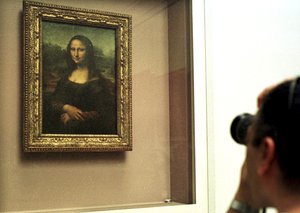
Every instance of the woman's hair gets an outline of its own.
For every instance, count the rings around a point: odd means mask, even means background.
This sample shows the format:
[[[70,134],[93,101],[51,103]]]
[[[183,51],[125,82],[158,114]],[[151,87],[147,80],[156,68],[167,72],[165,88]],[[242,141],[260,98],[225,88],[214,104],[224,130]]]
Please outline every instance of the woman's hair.
[[[82,42],[86,47],[86,56],[87,64],[89,71],[89,76],[94,76],[96,71],[96,66],[94,58],[94,48],[92,42],[86,37],[82,35],[74,35],[70,40],[67,46],[66,58],[68,67],[69,68],[68,73],[69,74],[74,70],[78,67],[77,66],[75,62],[73,60],[70,52],[71,44],[73,40],[78,40]]]
[[[254,123],[254,137],[253,146],[259,146],[263,138],[267,136],[272,137],[276,146],[276,154],[279,166],[282,172],[284,182],[293,190],[300,190],[300,170],[299,168],[300,156],[299,152],[300,148],[300,82],[298,78],[293,81],[284,82],[271,91],[269,95],[265,99],[263,104],[256,117],[256,121]]]

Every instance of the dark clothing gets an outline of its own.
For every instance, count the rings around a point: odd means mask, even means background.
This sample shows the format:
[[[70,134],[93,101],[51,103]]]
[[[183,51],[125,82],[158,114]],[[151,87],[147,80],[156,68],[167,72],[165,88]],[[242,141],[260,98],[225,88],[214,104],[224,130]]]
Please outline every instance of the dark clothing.
[[[58,83],[55,91],[51,99],[51,106],[53,111],[53,115],[58,122],[55,132],[62,134],[117,134],[117,119],[115,89],[110,81],[100,76],[101,77],[94,80],[91,80],[83,84],[76,83],[71,81],[66,77],[61,79]],[[76,107],[84,112],[96,111],[98,115],[84,121],[71,120],[64,124],[61,121],[60,117],[63,113],[63,105],[68,104]]]

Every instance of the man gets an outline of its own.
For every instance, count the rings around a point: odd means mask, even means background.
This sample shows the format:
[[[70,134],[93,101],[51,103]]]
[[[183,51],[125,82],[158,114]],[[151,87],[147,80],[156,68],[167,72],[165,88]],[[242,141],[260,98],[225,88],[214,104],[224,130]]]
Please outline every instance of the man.
[[[247,148],[246,158],[241,173],[241,182],[233,201],[230,206],[228,213],[250,213],[259,212],[259,209],[266,207],[275,207],[279,212],[300,213],[300,78],[286,81],[278,85],[266,89],[258,98],[258,103],[259,109],[252,124],[248,129],[246,140]]]

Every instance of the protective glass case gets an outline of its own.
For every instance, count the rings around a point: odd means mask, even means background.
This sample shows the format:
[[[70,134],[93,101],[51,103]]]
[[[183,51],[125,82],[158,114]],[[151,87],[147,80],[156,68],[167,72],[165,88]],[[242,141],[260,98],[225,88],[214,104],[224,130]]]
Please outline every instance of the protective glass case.
[[[35,152],[41,148],[39,143],[33,152],[24,152],[23,147],[25,139],[22,135],[23,129],[18,128],[23,125],[22,115],[14,117],[20,124],[10,124],[13,132],[7,134],[21,136],[8,141],[1,142],[1,153],[0,212],[7,212],[12,211],[41,212],[54,211],[58,212],[71,211],[79,212],[93,210],[133,208],[135,206],[155,206],[179,204],[195,204],[194,144],[193,81],[192,52],[193,48],[191,14],[192,7],[191,0],[91,0],[79,1],[63,0],[56,2],[49,0],[39,0],[41,5],[51,5],[60,9],[75,8],[77,13],[82,15],[94,11],[100,11],[107,15],[112,14],[125,14],[131,20],[130,64],[116,64],[116,69],[124,67],[124,71],[130,70],[130,82],[122,83],[120,78],[116,77],[118,85],[116,92],[128,91],[127,95],[122,96],[126,99],[123,103],[122,98],[116,99],[118,105],[127,107],[130,102],[130,109],[124,114],[129,124],[130,137],[123,141],[127,142],[130,138],[130,144],[124,148],[120,146],[111,153],[106,142],[112,137],[105,134],[69,135],[61,140],[75,149],[66,152],[63,148],[54,152],[52,149],[60,146],[60,140],[53,140],[46,135],[50,148],[40,152]],[[10,16],[16,16],[16,21],[20,12],[24,11],[22,0],[11,1],[7,0],[3,5],[10,8]],[[22,52],[24,45],[22,32],[26,33],[25,24],[22,31],[15,35],[20,41],[15,48]],[[116,52],[124,49],[122,37],[116,37]],[[19,60],[20,66],[20,76],[24,75],[22,56]],[[19,84],[18,99],[22,96],[23,85]],[[56,30],[55,34],[61,34],[61,38],[65,37],[65,32]],[[83,152],[77,147],[91,149],[87,152]],[[66,24],[58,17],[56,23]],[[106,29],[110,19],[101,27]],[[22,114],[24,105],[29,103],[20,103]],[[124,139],[120,135],[112,138]],[[65,12],[72,20],[72,14]],[[123,122],[121,114],[118,121]],[[49,14],[48,20],[54,17]],[[2,117],[8,121],[10,117]],[[72,139],[79,142],[73,144]],[[113,139],[113,143],[118,142],[117,139]],[[37,80],[34,84],[41,85]],[[115,54],[117,59],[121,55]],[[17,60],[12,56],[10,60]],[[31,145],[36,146],[34,140]],[[72,25],[78,25],[77,21]],[[29,128],[25,131],[33,131]],[[89,22],[93,21],[91,16]],[[94,28],[100,27],[96,24]],[[93,145],[89,145],[90,140]]]

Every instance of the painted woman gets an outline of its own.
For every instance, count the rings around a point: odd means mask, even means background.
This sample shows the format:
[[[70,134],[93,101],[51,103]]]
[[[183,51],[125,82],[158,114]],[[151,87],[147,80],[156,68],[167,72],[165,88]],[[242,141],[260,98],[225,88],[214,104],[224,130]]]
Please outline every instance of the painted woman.
[[[86,37],[82,35],[77,35],[72,37],[67,46],[67,52],[66,57],[68,66],[68,70],[58,83],[52,98],[51,105],[58,122],[56,130],[61,134],[117,134],[117,112],[115,91],[116,91],[115,85],[110,80],[106,79],[96,67],[94,53],[94,48],[92,42]]]

